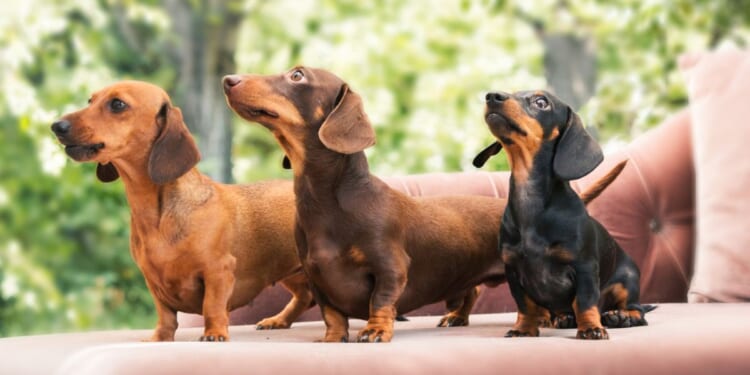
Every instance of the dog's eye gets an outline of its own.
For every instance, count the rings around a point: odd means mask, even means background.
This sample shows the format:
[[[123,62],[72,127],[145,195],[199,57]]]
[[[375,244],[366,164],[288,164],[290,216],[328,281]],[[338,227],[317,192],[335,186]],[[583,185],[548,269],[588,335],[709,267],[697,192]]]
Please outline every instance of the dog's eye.
[[[549,104],[548,100],[544,97],[538,97],[533,100],[534,105],[538,108],[544,110],[548,109],[549,105]]]
[[[297,82],[301,81],[304,77],[304,73],[300,70],[296,70],[292,73],[291,78],[291,80],[295,82]]]
[[[109,103],[109,109],[114,113],[119,113],[123,111],[127,108],[127,104],[119,99],[115,98],[116,99],[112,99]]]

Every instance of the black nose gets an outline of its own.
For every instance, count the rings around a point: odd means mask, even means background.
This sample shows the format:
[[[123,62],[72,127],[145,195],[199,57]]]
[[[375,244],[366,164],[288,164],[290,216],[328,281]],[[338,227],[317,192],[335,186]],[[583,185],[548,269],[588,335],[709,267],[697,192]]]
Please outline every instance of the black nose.
[[[57,120],[59,121],[55,121],[51,126],[51,129],[54,133],[58,135],[62,135],[67,134],[71,127],[71,123],[67,120]]]
[[[506,93],[500,92],[491,92],[486,95],[486,101],[488,104],[493,103],[499,103],[504,101],[508,99],[509,97],[510,96]]]
[[[231,88],[237,85],[241,82],[241,77],[237,75],[228,75],[223,78],[223,84],[224,90],[227,94],[231,89]]]

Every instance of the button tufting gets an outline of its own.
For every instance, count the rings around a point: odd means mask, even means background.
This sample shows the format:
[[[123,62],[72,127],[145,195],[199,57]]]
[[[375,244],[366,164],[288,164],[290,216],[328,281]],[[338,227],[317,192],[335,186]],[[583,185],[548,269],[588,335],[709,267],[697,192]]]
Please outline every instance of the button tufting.
[[[656,233],[660,232],[662,228],[662,224],[659,220],[658,218],[652,218],[650,222],[649,221],[649,226],[650,230],[654,233]]]

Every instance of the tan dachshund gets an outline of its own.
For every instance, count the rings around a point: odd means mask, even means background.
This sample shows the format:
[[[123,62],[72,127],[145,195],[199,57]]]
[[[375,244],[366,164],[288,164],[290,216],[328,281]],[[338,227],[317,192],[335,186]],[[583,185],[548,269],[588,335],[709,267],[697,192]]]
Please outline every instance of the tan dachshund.
[[[200,341],[228,341],[229,310],[248,304],[266,287],[279,282],[292,293],[292,299],[280,313],[257,323],[259,329],[288,328],[301,313],[312,306],[312,295],[300,266],[293,240],[294,198],[291,182],[285,181],[259,183],[250,185],[227,185],[214,182],[195,168],[200,156],[193,139],[183,121],[180,110],[172,105],[166,92],[158,87],[144,82],[126,81],[109,86],[92,95],[86,108],[69,114],[52,124],[52,129],[70,157],[77,161],[97,162],[97,178],[106,183],[122,177],[131,211],[131,253],[144,276],[157,310],[158,322],[150,341],[173,341],[177,327],[176,312],[198,313],[205,317],[205,331]]]
[[[389,342],[392,338],[394,317],[424,305],[444,300],[455,309],[442,320],[458,318],[458,325],[467,325],[469,312],[477,297],[477,286],[481,284],[497,285],[505,280],[504,267],[498,248],[499,212],[505,208],[506,200],[487,197],[467,196],[411,198],[391,188],[370,173],[364,150],[375,143],[375,135],[359,97],[343,80],[327,71],[297,66],[285,74],[269,76],[247,75],[227,75],[223,81],[228,103],[238,114],[247,120],[260,123],[274,134],[287,156],[294,173],[297,214],[296,239],[302,265],[312,284],[315,300],[320,306],[326,326],[325,342],[348,341],[348,317],[367,319],[367,324],[358,334],[358,342]]]

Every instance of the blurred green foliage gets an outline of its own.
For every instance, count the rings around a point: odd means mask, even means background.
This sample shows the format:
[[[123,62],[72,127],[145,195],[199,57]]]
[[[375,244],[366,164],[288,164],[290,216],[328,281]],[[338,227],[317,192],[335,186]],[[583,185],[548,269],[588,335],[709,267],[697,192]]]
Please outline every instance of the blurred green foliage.
[[[508,91],[544,87],[544,49],[534,25],[543,25],[546,33],[576,35],[593,41],[597,60],[597,90],[580,112],[585,123],[598,129],[602,140],[614,145],[627,141],[687,104],[683,80],[676,66],[676,57],[685,50],[703,50],[730,43],[744,48],[750,38],[750,10],[743,0],[607,1],[468,1],[386,0],[367,2],[351,0],[241,1],[243,16],[235,58],[239,72],[278,73],[298,64],[327,68],[341,76],[362,95],[377,132],[378,144],[367,152],[376,175],[469,170],[472,156],[492,139],[482,121],[483,94],[496,88]],[[84,106],[90,93],[117,80],[129,78],[148,80],[172,91],[180,77],[165,57],[162,42],[170,39],[170,15],[157,0],[112,0],[54,1],[3,2],[0,23],[0,329],[0,336],[78,330],[153,326],[155,319],[151,299],[128,250],[129,212],[121,183],[105,184],[95,181],[93,165],[69,161],[49,130],[49,124],[60,115]],[[236,119],[233,149],[235,180],[245,182],[291,175],[280,168],[282,153],[266,129]],[[124,19],[136,26],[132,30],[150,40],[138,54],[125,48],[129,38],[115,25]],[[504,169],[505,158],[495,158],[486,169]]]

